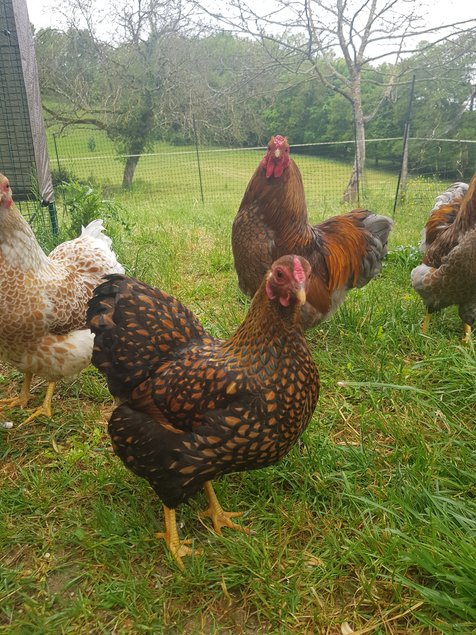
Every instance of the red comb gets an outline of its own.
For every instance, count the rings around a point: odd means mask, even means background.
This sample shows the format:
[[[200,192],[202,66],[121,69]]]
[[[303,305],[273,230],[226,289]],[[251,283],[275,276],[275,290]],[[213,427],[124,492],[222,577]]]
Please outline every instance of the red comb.
[[[298,257],[294,256],[293,260],[293,264],[294,270],[293,274],[295,281],[299,284],[303,284],[306,278],[306,275],[301,263]]]
[[[274,138],[274,144],[279,147],[280,146],[282,146],[285,142],[285,137],[284,137],[280,135],[276,135]]]

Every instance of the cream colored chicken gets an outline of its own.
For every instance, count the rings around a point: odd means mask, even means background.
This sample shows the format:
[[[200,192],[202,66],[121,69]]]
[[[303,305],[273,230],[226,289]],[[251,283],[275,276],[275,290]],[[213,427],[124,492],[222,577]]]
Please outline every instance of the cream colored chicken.
[[[62,243],[47,256],[40,247],[31,228],[14,204],[8,179],[0,173],[0,359],[11,364],[25,374],[21,392],[16,398],[0,399],[0,407],[25,407],[31,398],[30,389],[33,374],[49,381],[44,403],[26,419],[24,424],[41,415],[51,417],[51,402],[55,384],[60,379],[76,375],[90,363],[94,336],[85,326],[87,303],[94,289],[106,274],[125,272],[111,248],[111,239],[105,235],[101,219],[93,221],[82,231],[80,238]]]

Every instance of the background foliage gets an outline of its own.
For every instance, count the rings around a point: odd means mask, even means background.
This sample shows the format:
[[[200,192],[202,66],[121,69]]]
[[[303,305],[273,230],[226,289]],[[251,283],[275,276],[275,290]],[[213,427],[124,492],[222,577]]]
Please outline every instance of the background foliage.
[[[186,14],[171,2],[171,15],[160,11],[147,31],[142,24],[115,43],[97,40],[92,30],[72,28],[64,32],[49,28],[38,31],[35,38],[43,97],[49,123],[62,127],[81,124],[104,131],[119,154],[126,155],[123,184],[131,186],[139,155],[151,150],[158,141],[190,146],[198,139],[201,144],[251,147],[265,144],[271,134],[287,134],[291,145],[354,140],[354,125],[352,107],[349,101],[317,79],[312,67],[319,67],[320,61],[298,63],[285,57],[286,34],[265,49],[258,40],[200,27]],[[396,74],[399,79],[367,127],[367,138],[401,138],[407,115],[412,77],[416,77],[410,132],[412,137],[425,140],[411,156],[409,169],[438,172],[442,165],[453,164],[453,178],[471,175],[476,159],[474,147],[454,145],[439,146],[433,142],[443,137],[460,140],[476,138],[474,74],[476,66],[476,31],[469,31],[452,40],[444,41],[431,47],[423,40],[417,50],[393,66],[387,61],[366,66],[362,72],[362,101],[366,111],[375,109],[389,74]],[[371,161],[395,168],[401,160],[401,142],[394,141],[383,148],[368,144],[367,155]],[[350,73],[341,58],[333,56],[322,61],[322,74],[331,66],[344,78]],[[332,149],[334,158],[349,159],[349,147],[336,144]]]

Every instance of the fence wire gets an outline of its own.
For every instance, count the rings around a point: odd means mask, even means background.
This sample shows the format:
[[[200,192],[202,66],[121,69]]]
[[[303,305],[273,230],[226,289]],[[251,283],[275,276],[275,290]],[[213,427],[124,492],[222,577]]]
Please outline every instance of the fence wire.
[[[126,190],[123,185],[124,168],[128,155],[117,155],[111,143],[97,131],[76,129],[71,135],[50,135],[49,144],[55,181],[76,179],[100,188],[104,196],[122,199],[138,192],[158,208],[192,205],[224,205],[236,211],[249,181],[265,152],[266,147],[238,148],[212,148],[203,146],[175,147],[157,143],[152,151],[139,156],[131,186]],[[397,214],[416,204],[424,206],[430,210],[437,195],[448,185],[457,180],[469,180],[476,167],[476,142],[468,140],[415,139],[410,139],[408,180],[396,207]],[[354,154],[354,141],[331,143],[313,143],[291,146],[291,154],[301,170],[310,214],[317,220],[349,208],[349,204],[343,202],[343,195],[351,174]],[[368,140],[366,147],[366,167],[359,186],[359,205],[392,214],[400,171],[402,138]]]

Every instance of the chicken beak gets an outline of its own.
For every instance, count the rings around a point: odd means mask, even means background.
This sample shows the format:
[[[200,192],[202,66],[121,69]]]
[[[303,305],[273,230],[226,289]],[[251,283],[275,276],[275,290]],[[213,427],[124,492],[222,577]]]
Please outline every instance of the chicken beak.
[[[306,291],[304,287],[299,287],[296,292],[296,297],[300,305],[304,305],[306,302]]]
[[[275,158],[278,159],[280,158],[281,154],[281,150],[278,148],[279,149],[275,149],[274,154]]]

